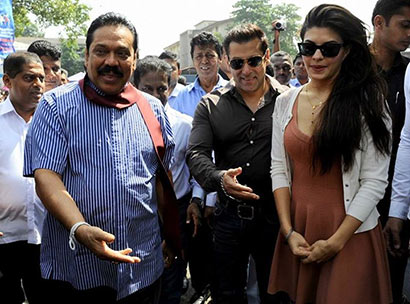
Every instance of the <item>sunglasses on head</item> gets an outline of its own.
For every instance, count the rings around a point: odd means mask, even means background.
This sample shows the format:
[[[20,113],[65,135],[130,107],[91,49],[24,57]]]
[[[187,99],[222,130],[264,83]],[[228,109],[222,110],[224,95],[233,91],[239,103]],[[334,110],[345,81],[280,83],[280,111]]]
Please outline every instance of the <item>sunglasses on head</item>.
[[[340,50],[344,45],[345,44],[333,42],[327,42],[321,45],[317,45],[311,42],[304,42],[302,43],[298,43],[298,48],[301,55],[306,56],[313,56],[315,53],[317,49],[319,49],[324,57],[335,57],[339,54]]]
[[[260,66],[263,60],[264,56],[254,56],[247,59],[238,58],[230,60],[229,63],[231,68],[235,70],[238,70],[242,68],[246,62],[250,67],[256,67]]]

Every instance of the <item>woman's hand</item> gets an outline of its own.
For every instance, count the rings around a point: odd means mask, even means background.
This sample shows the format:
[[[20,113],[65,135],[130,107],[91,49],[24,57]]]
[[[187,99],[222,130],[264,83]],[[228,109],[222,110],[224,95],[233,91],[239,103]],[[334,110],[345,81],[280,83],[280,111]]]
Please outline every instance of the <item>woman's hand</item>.
[[[319,263],[325,262],[334,257],[343,247],[343,245],[330,239],[328,240],[319,240],[317,241],[308,248],[311,252],[307,258],[302,260],[302,262],[306,264],[314,262]]]
[[[309,256],[311,252],[309,248],[310,246],[303,236],[294,230],[289,237],[288,239],[288,243],[291,250],[294,255],[302,259],[304,259]]]

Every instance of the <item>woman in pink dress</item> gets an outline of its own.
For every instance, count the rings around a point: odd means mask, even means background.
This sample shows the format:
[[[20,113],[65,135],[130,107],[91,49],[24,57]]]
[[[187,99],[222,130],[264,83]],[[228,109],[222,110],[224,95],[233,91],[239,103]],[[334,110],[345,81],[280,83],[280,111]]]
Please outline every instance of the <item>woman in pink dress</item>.
[[[324,4],[312,9],[307,16],[301,31],[302,42],[298,45],[311,81],[304,86],[287,91],[277,99],[273,117],[272,160],[271,174],[276,205],[281,225],[281,232],[277,242],[271,270],[269,293],[286,292],[292,301],[302,304],[309,303],[333,304],[338,303],[363,304],[391,303],[391,294],[386,252],[376,205],[383,196],[387,182],[391,139],[390,128],[390,117],[384,97],[386,93],[385,84],[377,74],[376,67],[367,45],[367,35],[362,22],[341,6]]]

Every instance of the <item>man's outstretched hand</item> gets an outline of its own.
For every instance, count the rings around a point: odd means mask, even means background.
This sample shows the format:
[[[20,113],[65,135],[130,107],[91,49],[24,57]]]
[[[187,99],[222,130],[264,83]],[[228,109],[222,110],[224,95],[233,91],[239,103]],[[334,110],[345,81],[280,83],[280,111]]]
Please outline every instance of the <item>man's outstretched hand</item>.
[[[115,241],[115,237],[114,235],[104,231],[98,227],[82,225],[76,231],[75,236],[78,241],[85,246],[91,251],[99,258],[103,260],[108,260],[113,262],[122,263],[137,263],[141,261],[140,258],[133,256],[128,255],[132,252],[132,248],[128,248],[118,251],[111,249],[108,245]]]

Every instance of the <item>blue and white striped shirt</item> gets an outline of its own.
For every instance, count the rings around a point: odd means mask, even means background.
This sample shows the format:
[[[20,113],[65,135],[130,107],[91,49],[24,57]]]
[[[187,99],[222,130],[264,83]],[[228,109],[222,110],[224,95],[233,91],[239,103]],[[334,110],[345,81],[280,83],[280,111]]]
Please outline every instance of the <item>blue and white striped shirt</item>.
[[[46,217],[43,233],[43,240],[41,256],[41,267],[43,278],[68,281],[77,289],[88,289],[100,286],[108,286],[118,291],[118,300],[149,285],[159,278],[163,269],[163,261],[155,195],[155,175],[158,165],[157,157],[150,136],[136,104],[121,110],[94,104],[87,99],[76,82],[56,89],[44,95],[36,111],[26,139],[24,175],[32,175],[36,169],[43,168],[54,171],[61,175],[65,186],[87,222],[115,235],[115,242],[110,245],[113,250],[132,248],[134,254],[143,260],[135,264],[121,263],[117,265],[99,259],[90,251],[82,245],[75,251],[70,250],[68,243],[69,232],[50,214]],[[171,128],[161,103],[150,95],[144,94],[160,123],[166,148],[164,164],[169,167],[174,147]]]

